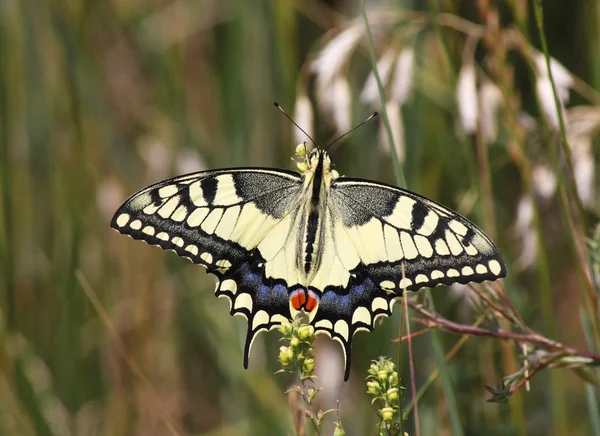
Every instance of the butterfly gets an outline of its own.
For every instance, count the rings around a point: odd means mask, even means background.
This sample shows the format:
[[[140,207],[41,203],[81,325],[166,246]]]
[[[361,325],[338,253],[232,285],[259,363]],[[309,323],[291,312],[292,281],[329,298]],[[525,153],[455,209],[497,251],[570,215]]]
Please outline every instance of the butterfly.
[[[119,232],[175,252],[179,255],[203,266],[218,278],[215,294],[230,300],[230,315],[243,315],[248,321],[243,364],[247,369],[250,350],[257,333],[274,328],[304,312],[317,333],[325,333],[341,344],[345,358],[345,380],[349,378],[352,337],[359,330],[373,331],[377,318],[391,315],[392,305],[404,290],[416,291],[421,288],[498,279],[506,275],[506,267],[496,246],[481,229],[455,212],[416,193],[383,183],[341,176],[332,166],[331,158],[326,150],[316,148],[309,152],[301,145],[296,150],[299,172],[266,168],[235,168],[204,171],[164,180],[135,193],[115,213],[110,225]]]

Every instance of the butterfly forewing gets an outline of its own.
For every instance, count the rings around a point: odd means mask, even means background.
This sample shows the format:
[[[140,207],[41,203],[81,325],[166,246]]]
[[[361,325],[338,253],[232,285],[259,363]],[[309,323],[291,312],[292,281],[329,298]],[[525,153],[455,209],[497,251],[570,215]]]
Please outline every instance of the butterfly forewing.
[[[245,349],[244,364],[247,368],[250,347],[257,332],[280,325],[281,321],[289,318],[289,299],[287,283],[283,280],[276,280],[265,277],[265,259],[258,246],[270,247],[275,243],[268,240],[284,240],[290,226],[285,226],[287,216],[297,201],[303,185],[298,173],[263,169],[232,169],[197,173],[167,180],[151,186],[135,194],[121,206],[112,219],[111,226],[122,233],[175,252],[205,267],[219,278],[216,294],[230,299],[232,315],[239,314],[248,319],[248,332]],[[266,237],[273,232],[278,238]]]
[[[339,214],[341,223],[352,237],[361,260],[360,272],[368,275],[384,289],[397,292],[406,289],[415,291],[424,287],[433,287],[439,284],[466,283],[473,281],[495,280],[506,275],[506,269],[498,249],[484,232],[465,218],[453,211],[433,201],[409,191],[378,183],[348,178],[340,179],[332,184],[332,201]],[[360,246],[368,245],[368,250]]]

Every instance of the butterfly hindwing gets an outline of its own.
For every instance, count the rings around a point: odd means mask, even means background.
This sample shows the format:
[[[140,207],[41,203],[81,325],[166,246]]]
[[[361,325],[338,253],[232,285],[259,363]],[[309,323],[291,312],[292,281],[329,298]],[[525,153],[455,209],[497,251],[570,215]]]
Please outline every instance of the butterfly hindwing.
[[[344,380],[349,379],[351,356],[351,344],[354,333],[360,330],[373,331],[377,318],[384,316],[390,316],[394,299],[399,295],[386,293],[381,287],[374,283],[370,277],[354,274],[346,287],[326,287],[320,297],[319,308],[313,322],[316,333],[325,333],[342,345],[345,363]]]
[[[248,366],[248,355],[255,335],[260,331],[280,325],[283,320],[289,318],[289,293],[286,281],[270,279],[265,276],[265,260],[257,247],[275,226],[283,220],[299,196],[302,185],[300,177],[297,173],[264,169],[231,169],[196,173],[167,180],[148,187],[129,198],[114,215],[110,225],[122,233],[175,252],[179,255],[205,267],[219,279],[215,293],[228,298],[231,304],[231,315],[244,315],[248,322],[248,332],[244,356],[244,367]]]
[[[244,260],[234,268],[222,275],[216,289],[216,296],[226,296],[231,303],[230,315],[241,315],[247,319],[248,328],[244,350],[244,367],[247,368],[250,350],[256,336],[259,332],[271,329],[280,325],[285,320],[289,320],[289,292],[286,282],[268,279],[264,275],[264,267],[260,266],[264,262],[257,253],[253,257]]]

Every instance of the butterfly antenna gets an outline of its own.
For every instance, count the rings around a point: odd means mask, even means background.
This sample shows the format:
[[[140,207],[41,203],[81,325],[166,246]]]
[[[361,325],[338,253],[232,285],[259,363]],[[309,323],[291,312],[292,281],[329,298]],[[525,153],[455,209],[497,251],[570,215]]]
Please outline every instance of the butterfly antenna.
[[[316,148],[318,147],[312,137],[295,122],[284,110],[279,104],[278,102],[274,102],[273,105],[279,109],[286,117],[291,122],[302,132],[309,138],[315,147]]]
[[[326,150],[341,139],[348,135],[375,117],[379,115],[377,111],[375,111],[365,120],[347,132],[343,134],[334,140],[326,146],[324,150]]]

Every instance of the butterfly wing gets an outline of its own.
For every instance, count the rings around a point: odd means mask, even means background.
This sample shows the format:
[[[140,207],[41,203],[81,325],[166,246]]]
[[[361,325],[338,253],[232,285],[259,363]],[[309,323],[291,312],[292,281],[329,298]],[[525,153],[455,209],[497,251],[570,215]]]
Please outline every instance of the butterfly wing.
[[[219,280],[215,292],[217,296],[227,297],[231,303],[231,315],[241,315],[247,318],[248,330],[244,353],[244,367],[248,367],[248,357],[253,340],[258,332],[277,326],[290,317],[288,287],[285,281],[266,277],[267,263],[259,245],[264,246],[265,237],[270,234],[269,240],[277,238],[282,241],[289,239],[290,225],[288,216],[302,192],[302,181],[299,174],[290,171],[257,169],[230,169],[201,172],[165,180],[142,190],[130,197],[116,212],[110,225],[119,232],[175,252],[179,255],[203,266]]]
[[[320,297],[319,308],[313,320],[316,332],[326,333],[342,344],[346,360],[346,379],[348,379],[352,337],[357,330],[373,330],[376,317],[391,315],[391,307],[395,298],[399,297],[404,289],[415,291],[424,287],[432,287],[442,284],[477,282],[497,279],[506,276],[506,268],[498,249],[485,233],[474,224],[450,209],[417,194],[388,185],[358,179],[340,178],[332,183],[330,192],[327,231],[329,244],[332,248],[329,257],[325,251],[324,259],[332,258],[331,265],[340,265],[337,276],[346,278],[334,287],[325,282],[317,283],[314,290]]]

